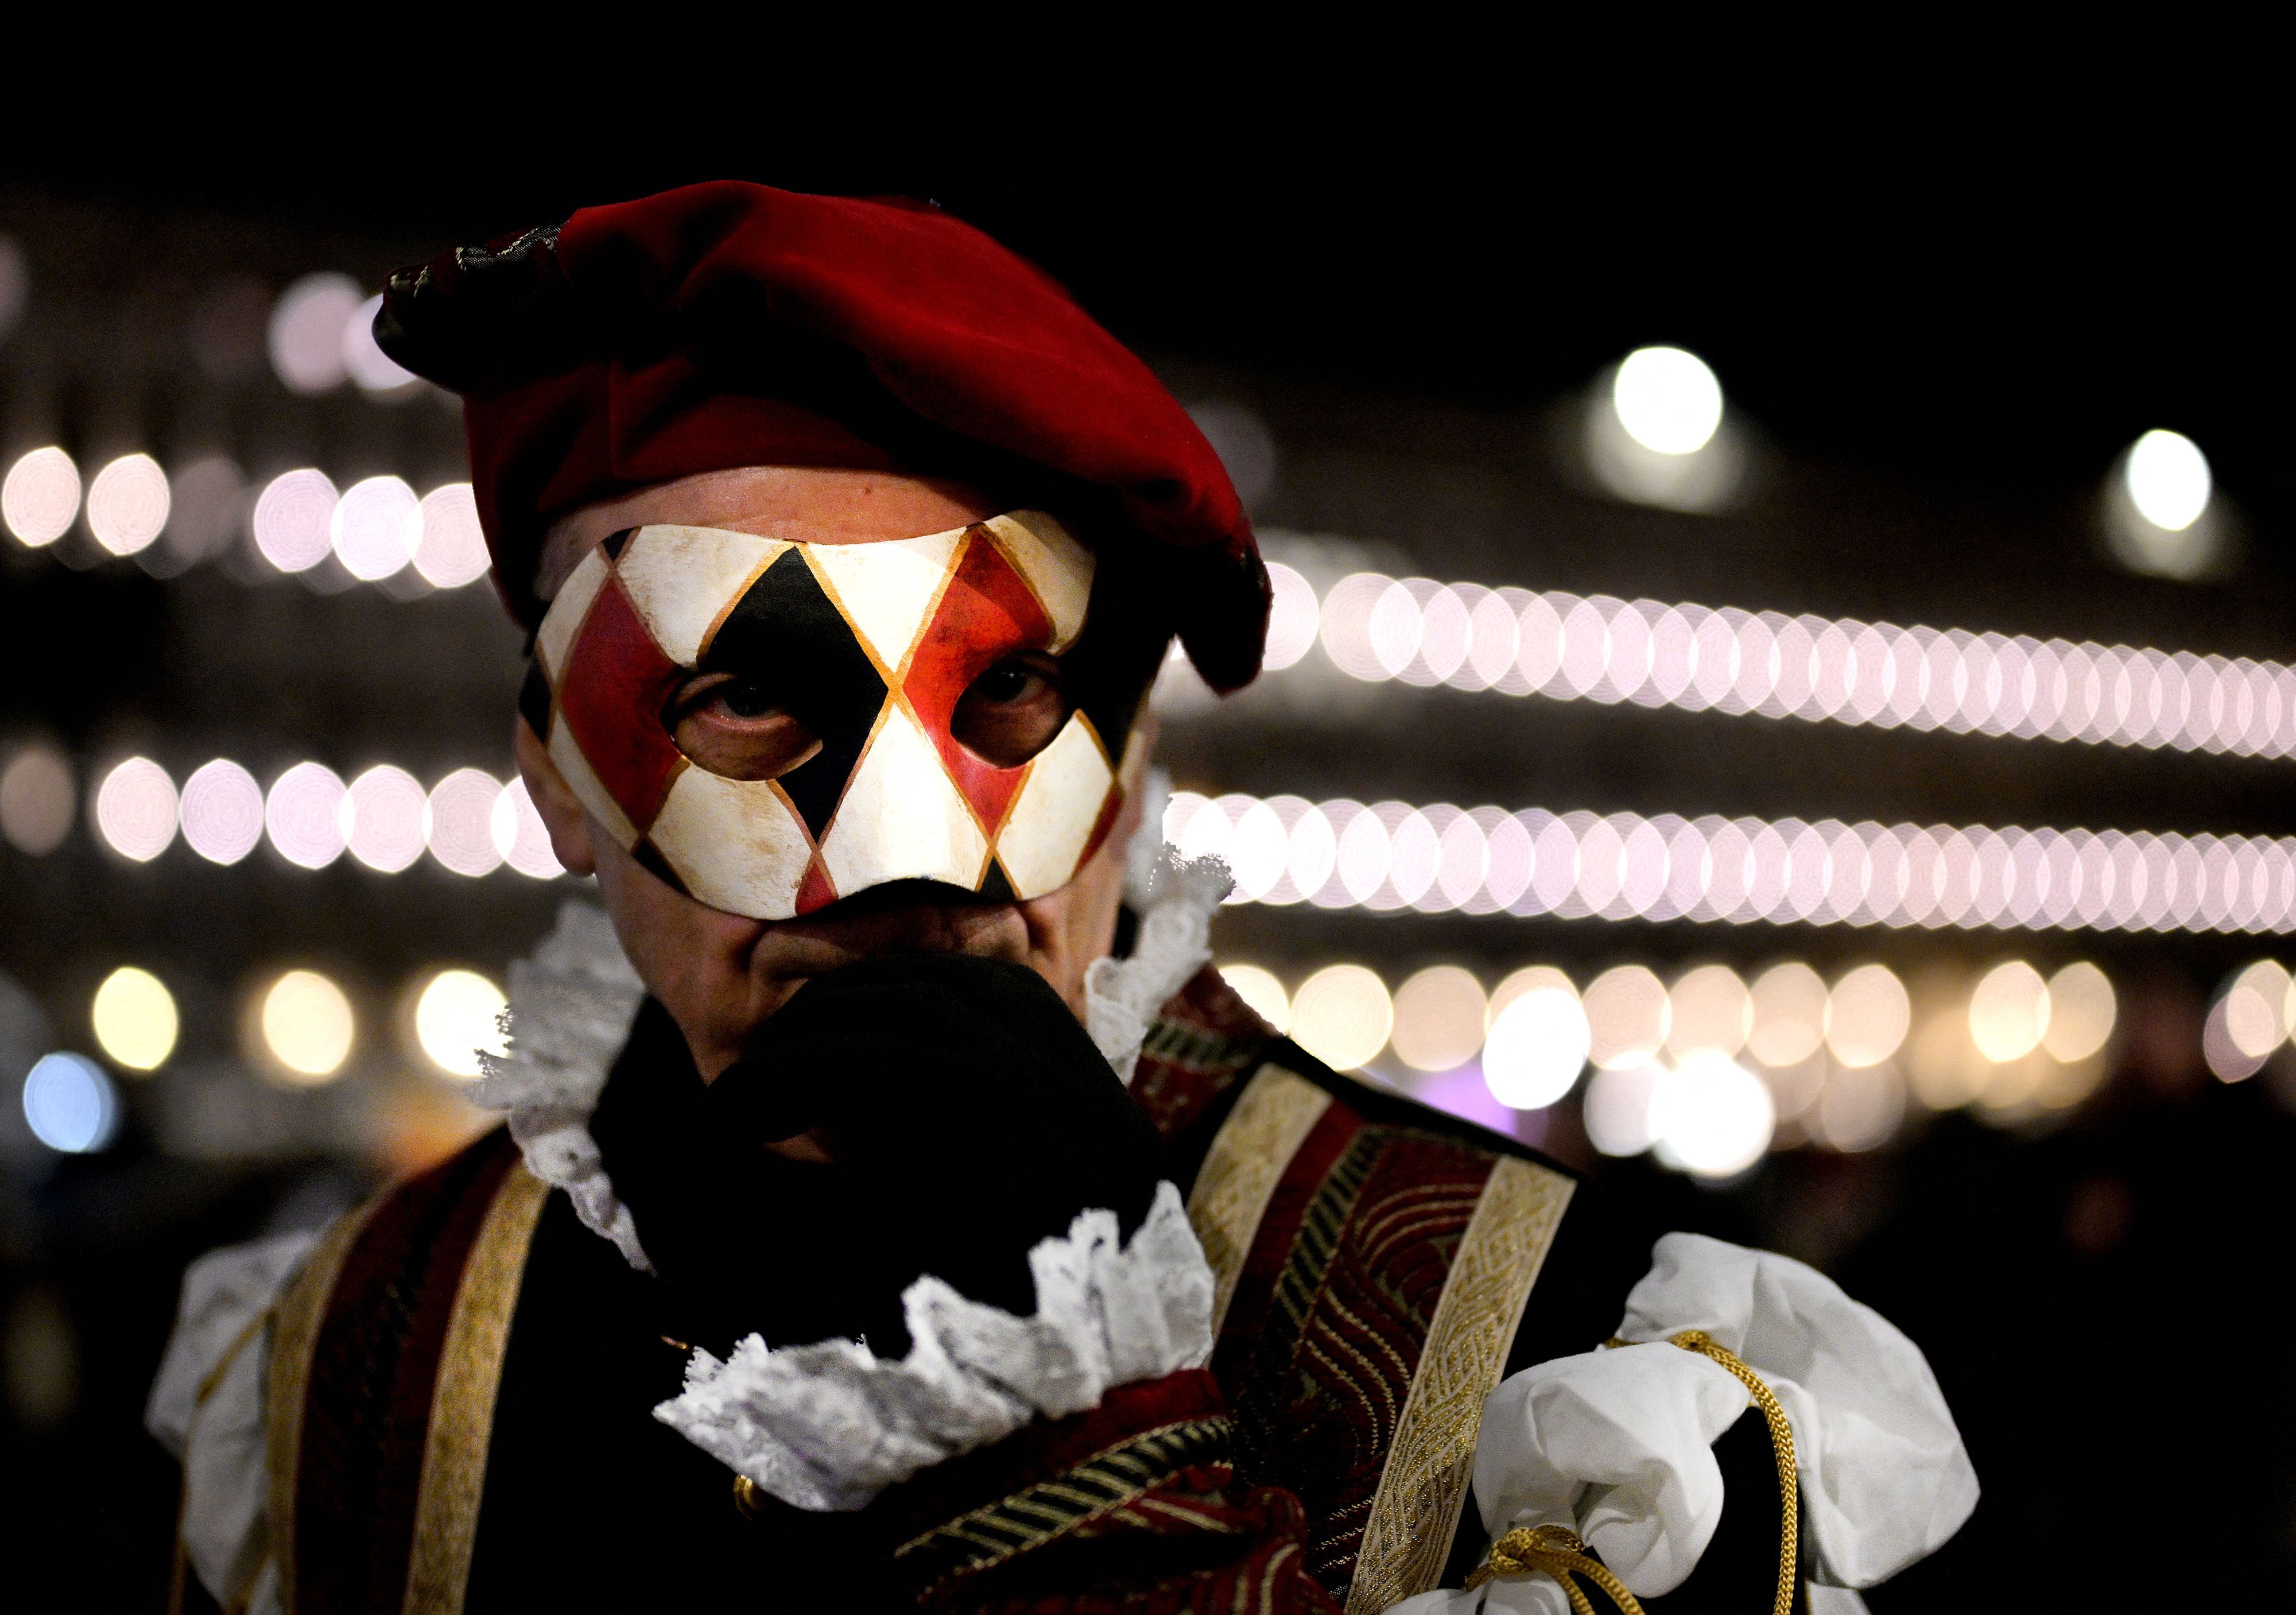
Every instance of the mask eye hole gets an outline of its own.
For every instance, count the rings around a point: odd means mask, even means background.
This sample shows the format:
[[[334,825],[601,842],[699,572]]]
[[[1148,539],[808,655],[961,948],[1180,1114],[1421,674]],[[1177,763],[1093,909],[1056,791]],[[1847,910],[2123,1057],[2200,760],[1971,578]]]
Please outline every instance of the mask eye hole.
[[[780,704],[772,690],[759,678],[737,673],[716,672],[695,676],[679,688],[662,717],[678,749],[699,767],[723,777],[748,780],[772,779],[796,768],[821,750],[821,741],[811,730]]]
[[[1048,653],[1027,652],[1004,658],[978,676],[961,696],[951,718],[953,738],[987,762],[1009,768],[1028,761],[1050,743],[1068,717],[1070,707],[1063,690],[1060,666]]]

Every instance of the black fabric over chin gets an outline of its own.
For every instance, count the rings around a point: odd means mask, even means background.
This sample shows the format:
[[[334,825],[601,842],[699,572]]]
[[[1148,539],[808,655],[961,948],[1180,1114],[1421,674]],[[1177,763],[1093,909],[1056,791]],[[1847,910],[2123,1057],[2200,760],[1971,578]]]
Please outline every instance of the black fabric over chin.
[[[771,698],[806,725],[822,742],[818,754],[779,779],[816,840],[823,835],[887,698],[887,687],[855,633],[832,602],[798,550],[792,547],[773,562],[734,606],[701,658],[702,671],[733,671],[760,680]]]

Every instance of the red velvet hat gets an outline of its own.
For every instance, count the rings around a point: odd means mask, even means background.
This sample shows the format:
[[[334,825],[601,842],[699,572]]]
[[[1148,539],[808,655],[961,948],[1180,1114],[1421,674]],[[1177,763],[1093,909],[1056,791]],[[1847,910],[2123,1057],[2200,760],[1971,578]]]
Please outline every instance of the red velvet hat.
[[[1179,635],[1201,674],[1223,691],[1250,681],[1259,666],[1269,593],[1247,517],[1218,455],[1166,388],[1049,278],[972,226],[924,204],[806,195],[741,182],[714,182],[576,213],[562,225],[449,254],[393,276],[375,325],[378,342],[403,365],[463,396],[475,496],[505,604],[529,628],[543,609],[531,587],[544,536],[553,520],[582,505],[685,475],[755,463],[868,468],[956,477],[1075,515],[1100,542],[1133,543],[1152,556]]]

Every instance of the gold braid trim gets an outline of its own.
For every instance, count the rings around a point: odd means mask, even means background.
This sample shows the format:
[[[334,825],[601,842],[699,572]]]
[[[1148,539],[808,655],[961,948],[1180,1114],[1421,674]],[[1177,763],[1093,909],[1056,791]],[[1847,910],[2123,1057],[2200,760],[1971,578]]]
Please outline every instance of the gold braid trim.
[[[1606,1567],[1587,1554],[1585,1542],[1560,1526],[1546,1525],[1508,1531],[1492,1544],[1487,1562],[1466,1578],[1469,1590],[1493,1578],[1546,1573],[1562,1586],[1575,1615],[1593,1615],[1592,1606],[1571,1578],[1585,1575],[1611,1598],[1623,1615],[1643,1615],[1642,1606]],[[1746,1387],[1767,1424],[1779,1474],[1782,1503],[1781,1557],[1772,1615],[1792,1615],[1799,1545],[1798,1468],[1791,1424],[1770,1387],[1747,1365],[1702,1331],[1690,1329],[1670,1336],[1670,1343],[1714,1361]],[[1608,1349],[1636,1344],[1614,1336],[1604,1343]]]

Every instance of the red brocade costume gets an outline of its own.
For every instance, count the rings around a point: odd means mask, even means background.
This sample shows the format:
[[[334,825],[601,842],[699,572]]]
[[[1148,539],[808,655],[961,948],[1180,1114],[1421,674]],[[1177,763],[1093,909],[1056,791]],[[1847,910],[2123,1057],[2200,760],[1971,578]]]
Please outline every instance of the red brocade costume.
[[[738,1586],[824,1597],[883,1560],[882,1603],[996,1610],[1382,1610],[1480,1552],[1467,1493],[1477,1418],[1508,1364],[1584,1345],[1619,1287],[1580,1281],[1615,1264],[1582,1238],[1549,1260],[1575,1187],[1570,1175],[1514,1144],[1341,1078],[1267,1029],[1208,970],[1154,1023],[1131,1091],[1167,1143],[1223,1307],[1211,1367],[1119,1390],[1094,1409],[927,1471],[857,1516],[808,1516],[731,1486],[726,1471],[651,1420],[647,1409],[676,1386],[682,1355],[651,1328],[650,1285],[524,1168],[504,1134],[496,1131],[336,1226],[275,1310],[270,1365],[272,1534],[290,1611],[490,1610],[593,1603],[629,1574],[654,1595]],[[664,1018],[649,1010],[614,1070],[618,1084],[643,1060],[680,1057]]]

